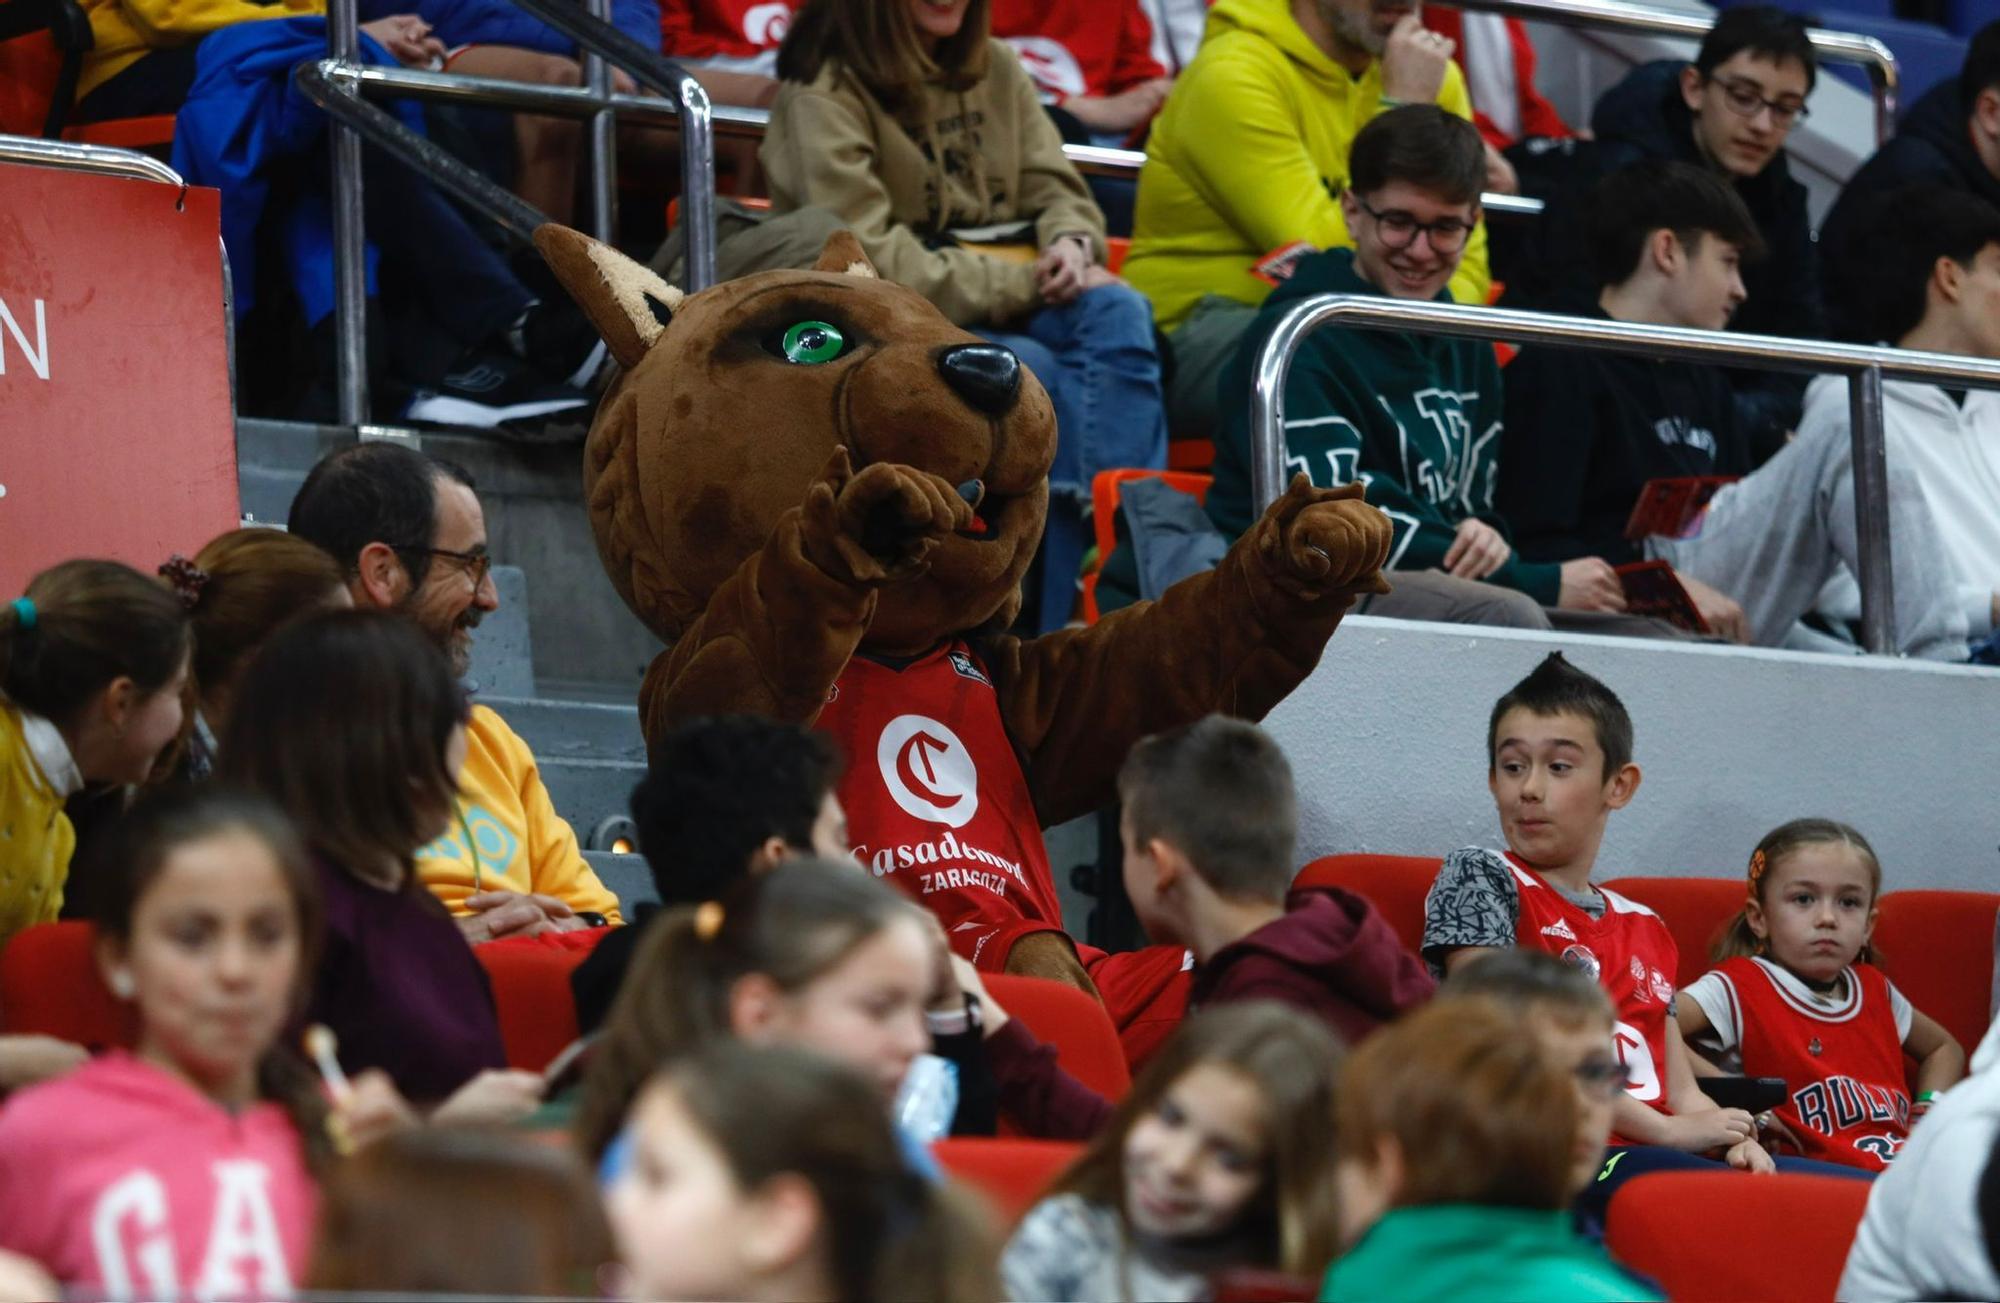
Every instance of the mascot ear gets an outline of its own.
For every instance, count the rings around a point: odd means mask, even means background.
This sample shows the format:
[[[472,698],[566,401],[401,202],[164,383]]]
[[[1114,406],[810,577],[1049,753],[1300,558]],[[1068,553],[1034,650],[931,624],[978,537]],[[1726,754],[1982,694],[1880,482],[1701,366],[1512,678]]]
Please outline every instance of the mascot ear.
[[[572,229],[549,222],[534,231],[534,243],[555,274],[598,331],[621,367],[631,370],[661,336],[685,296],[647,268],[611,248]]]
[[[844,229],[835,232],[829,237],[813,270],[854,275],[873,278],[879,274],[852,233]]]

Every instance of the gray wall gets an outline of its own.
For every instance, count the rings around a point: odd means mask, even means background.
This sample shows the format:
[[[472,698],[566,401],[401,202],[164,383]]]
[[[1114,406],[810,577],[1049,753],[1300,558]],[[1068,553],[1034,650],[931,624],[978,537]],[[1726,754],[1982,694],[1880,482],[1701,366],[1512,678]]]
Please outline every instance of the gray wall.
[[[1301,860],[1336,852],[1439,854],[1462,845],[1500,845],[1500,833],[1486,785],[1485,728],[1492,702],[1554,648],[1616,689],[1634,717],[1642,786],[1629,808],[1612,816],[1600,862],[1605,876],[1738,874],[1759,837],[1788,818],[1822,814],[1852,822],[1873,841],[1883,858],[1888,886],[2000,890],[2000,671],[1909,662],[1483,630],[1351,616],[1328,646],[1316,674],[1274,712],[1267,723],[1294,762],[1302,803]]]

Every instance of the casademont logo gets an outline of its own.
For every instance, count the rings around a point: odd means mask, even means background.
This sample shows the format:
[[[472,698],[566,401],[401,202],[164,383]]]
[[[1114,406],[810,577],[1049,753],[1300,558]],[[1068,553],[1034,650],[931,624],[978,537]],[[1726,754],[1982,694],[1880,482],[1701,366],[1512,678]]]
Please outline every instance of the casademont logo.
[[[911,816],[957,829],[965,826],[977,812],[977,772],[967,748],[949,728],[926,716],[910,714],[897,717],[885,727],[878,743],[877,760],[886,788],[899,807]]]

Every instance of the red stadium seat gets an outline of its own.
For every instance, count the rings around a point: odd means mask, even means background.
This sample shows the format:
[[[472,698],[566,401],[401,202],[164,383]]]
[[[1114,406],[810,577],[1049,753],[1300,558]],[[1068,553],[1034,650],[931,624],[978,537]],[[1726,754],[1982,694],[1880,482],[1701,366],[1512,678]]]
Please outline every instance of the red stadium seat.
[[[1747,893],[1747,881],[1742,878],[1681,877],[1628,877],[1608,881],[1602,885],[1654,910],[1663,919],[1679,950],[1679,967],[1675,979],[1677,987],[1685,987],[1713,967],[1712,948],[1728,923],[1743,907]]]
[[[30,927],[19,933],[0,950],[0,1031],[10,1034],[44,1034],[93,1048],[133,1045],[136,1032],[129,1006],[115,998],[104,985],[94,957],[95,929],[89,922],[68,921]]]
[[[1106,269],[1115,274],[1120,272],[1129,252],[1131,241],[1128,237],[1109,236],[1107,240],[1107,250]]]
[[[1076,1142],[1008,1138],[952,1137],[935,1142],[932,1151],[948,1175],[981,1194],[992,1208],[1002,1231],[1011,1229],[1084,1149]]]
[[[1606,1226],[1606,1247],[1625,1266],[1658,1282],[1675,1302],[1756,1299],[1784,1303],[1832,1300],[1871,1187],[1867,1181],[1785,1174],[1750,1176],[1732,1171],[1663,1173],[1633,1179],[1611,1199]]]
[[[1421,956],[1426,898],[1443,862],[1439,858],[1365,854],[1325,856],[1305,866],[1295,878],[1294,887],[1330,886],[1343,888],[1369,900],[1388,922],[1410,953]]]
[[[503,941],[479,946],[474,951],[490,978],[509,1067],[539,1072],[580,1034],[569,978],[572,970],[583,960],[585,951]]]
[[[59,112],[50,112],[59,97],[73,92],[83,53],[80,47],[65,50],[56,37],[57,31],[74,30],[79,33],[69,44],[88,43],[88,25],[79,8],[62,0],[0,0],[0,132],[41,137],[68,117],[67,105]],[[61,127],[63,140],[123,148],[161,150],[173,142],[175,115],[167,114]]]
[[[1093,623],[1099,618],[1096,594],[1098,572],[1116,547],[1115,517],[1122,495],[1122,486],[1135,479],[1159,478],[1175,489],[1194,496],[1198,502],[1204,502],[1213,479],[1210,475],[1136,468],[1117,468],[1098,472],[1092,480],[1092,500],[1093,520],[1098,556],[1096,569],[1084,577],[1082,585],[1082,603],[1085,621]]]
[[[1944,1026],[1970,1055],[1992,1022],[1995,968],[1996,915],[2000,915],[2000,895],[1961,891],[1914,890],[1889,892],[1883,897],[1873,941],[1881,968],[1916,1006]]]
[[[989,974],[983,978],[990,995],[1011,1015],[1017,1017],[1041,1041],[1055,1046],[1060,1064],[1071,1076],[1110,1100],[1120,1099],[1130,1087],[1130,1075],[1115,1027],[1101,1004],[1080,990],[1062,983],[1035,978]]]

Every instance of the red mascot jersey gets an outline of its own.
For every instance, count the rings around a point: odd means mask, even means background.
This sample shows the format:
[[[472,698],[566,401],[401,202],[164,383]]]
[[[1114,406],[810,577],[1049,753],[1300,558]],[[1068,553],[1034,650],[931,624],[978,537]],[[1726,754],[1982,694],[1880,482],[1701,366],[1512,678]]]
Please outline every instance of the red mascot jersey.
[[[1754,958],[1740,957],[1723,962],[1708,976],[1720,978],[1730,1003],[1745,1075],[1781,1077],[1790,1085],[1790,1101],[1774,1111],[1801,1141],[1804,1157],[1877,1170],[1885,1169],[1907,1136],[1911,1104],[1891,985],[1879,970],[1865,963],[1848,969],[1847,998],[1836,1007],[1818,1006],[1807,1000],[1791,975]]]
[[[1061,930],[1061,915],[1038,819],[1019,760],[1004,728],[994,688],[980,658],[962,641],[954,641],[900,668],[856,655],[837,680],[815,726],[839,743],[847,763],[838,793],[848,817],[854,856],[879,877],[886,877],[941,918],[954,949],[984,969],[999,971],[1016,939],[1035,931]]]
[[[1662,920],[1649,908],[1602,887],[1597,889],[1607,905],[1601,917],[1593,918],[1510,853],[1505,855],[1519,886],[1517,944],[1550,952],[1594,975],[1616,1007],[1615,1048],[1632,1082],[1629,1094],[1660,1112],[1671,1113],[1666,1090],[1666,1026],[1678,962],[1677,946]]]

